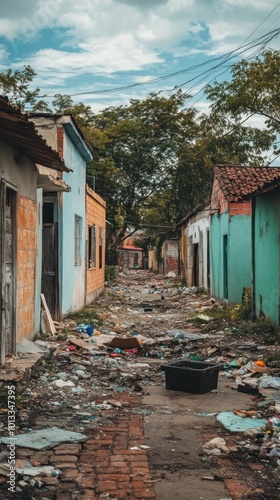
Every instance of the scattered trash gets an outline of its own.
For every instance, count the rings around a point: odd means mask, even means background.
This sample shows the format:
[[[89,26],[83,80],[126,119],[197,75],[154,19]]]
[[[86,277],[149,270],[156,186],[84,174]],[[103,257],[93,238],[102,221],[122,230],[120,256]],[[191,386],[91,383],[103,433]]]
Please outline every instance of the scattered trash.
[[[217,419],[224,427],[232,432],[243,432],[249,429],[256,427],[261,427],[261,428],[265,427],[266,423],[266,419],[250,418],[244,418],[243,416],[239,416],[230,411],[228,412],[222,412],[218,414]]]
[[[53,382],[53,387],[56,388],[61,389],[66,388],[73,387],[76,385],[73,382],[69,380],[65,381],[61,379],[58,379]]]
[[[203,445],[203,449],[207,454],[211,454],[216,455],[223,453],[221,452],[227,453],[230,451],[226,444],[225,440],[222,438],[216,437],[211,440]]]
[[[16,435],[16,443],[18,447],[28,448],[37,450],[44,449],[52,448],[62,443],[80,443],[86,441],[87,437],[80,433],[64,430],[56,427],[52,427],[52,428],[34,431],[24,434],[20,434]],[[10,444],[10,438],[2,437],[0,441],[5,444]]]
[[[44,349],[39,346],[34,342],[28,340],[24,338],[22,338],[17,348],[17,352],[20,353],[43,353],[45,349]]]
[[[209,322],[213,320],[213,318],[207,315],[203,314],[198,314],[196,317],[196,319],[206,322]]]
[[[83,323],[85,324],[80,324],[74,329],[79,332],[88,334],[89,336],[93,335],[94,331],[94,324],[89,324]]]
[[[259,384],[259,389],[263,388],[267,388],[272,387],[270,388],[280,389],[280,377],[278,377],[266,376],[262,378]]]

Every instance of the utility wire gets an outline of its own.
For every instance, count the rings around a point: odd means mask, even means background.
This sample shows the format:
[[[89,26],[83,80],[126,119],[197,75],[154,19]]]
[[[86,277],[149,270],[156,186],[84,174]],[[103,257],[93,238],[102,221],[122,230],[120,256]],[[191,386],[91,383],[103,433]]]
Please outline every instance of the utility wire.
[[[195,70],[202,68],[216,62],[217,64],[213,67],[203,72],[184,83],[178,86],[181,87],[194,80],[202,75],[214,70],[226,62],[251,49],[260,45],[266,46],[270,41],[279,36],[280,32],[280,28],[277,28],[248,43],[244,44],[233,50],[227,53],[187,68],[155,78],[146,81],[117,87],[113,87],[108,89],[87,91],[88,92],[81,92],[69,94],[69,97],[75,97],[85,95],[94,95],[111,93],[115,93],[120,91],[138,87],[145,86],[148,84],[158,83],[179,75],[192,72]],[[54,97],[54,95],[45,94],[40,96],[40,98],[47,97]]]

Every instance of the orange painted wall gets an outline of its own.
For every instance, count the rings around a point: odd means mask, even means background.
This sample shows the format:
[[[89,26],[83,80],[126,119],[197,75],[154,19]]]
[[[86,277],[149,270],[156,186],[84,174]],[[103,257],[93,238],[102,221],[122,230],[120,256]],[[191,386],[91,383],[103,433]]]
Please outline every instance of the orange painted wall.
[[[88,257],[86,265],[87,269],[86,280],[86,303],[89,304],[100,294],[104,287],[105,275],[105,254],[106,232],[106,202],[90,188],[86,185],[86,213],[87,225],[86,229],[87,251],[88,256],[88,230],[89,226],[96,225],[96,268],[88,268]],[[100,226],[103,230],[102,266],[99,270],[99,230]]]
[[[35,293],[35,279],[36,257],[36,202],[25,197],[18,195],[18,202],[17,225],[17,238],[18,242],[17,247],[17,339],[25,338],[32,339],[34,331],[34,315]]]

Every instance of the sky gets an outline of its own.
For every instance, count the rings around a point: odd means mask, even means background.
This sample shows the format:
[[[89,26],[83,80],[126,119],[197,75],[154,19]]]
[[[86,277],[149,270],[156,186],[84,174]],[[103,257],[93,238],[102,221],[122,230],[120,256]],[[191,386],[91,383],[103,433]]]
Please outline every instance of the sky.
[[[209,105],[202,91],[206,84],[230,78],[230,67],[242,57],[253,58],[264,48],[280,49],[280,35],[267,43],[270,33],[279,28],[280,4],[275,0],[200,0],[0,0],[0,72],[9,69],[23,69],[24,65],[31,65],[37,74],[32,87],[40,87],[42,97],[50,102],[56,93],[71,95],[74,102],[83,102],[91,106],[95,113],[107,107],[129,104],[130,99],[143,99],[151,92],[161,92],[163,96],[168,96],[177,88],[182,88],[190,97],[189,104],[202,112],[207,111]],[[254,126],[262,121],[255,117]]]

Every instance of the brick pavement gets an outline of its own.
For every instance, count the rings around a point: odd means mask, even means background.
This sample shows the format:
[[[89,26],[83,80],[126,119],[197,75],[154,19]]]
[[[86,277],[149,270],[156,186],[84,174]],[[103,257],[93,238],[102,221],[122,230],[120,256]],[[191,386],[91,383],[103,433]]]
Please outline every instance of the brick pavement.
[[[219,470],[220,476],[224,478],[224,482],[225,486],[228,491],[231,500],[242,500],[248,497],[255,497],[252,492],[259,486],[261,492],[262,481],[258,474],[262,473],[263,479],[266,478],[266,468],[259,462],[255,463],[251,462],[246,463],[244,461],[239,461],[237,457],[234,461],[230,456],[224,455],[219,456],[213,457],[213,461]],[[232,435],[226,435],[224,433],[222,437],[226,440],[226,445],[230,447],[235,447],[235,440]],[[210,440],[217,437],[217,433],[202,433],[202,441],[205,443]]]
[[[137,500],[156,499],[148,465],[147,450],[140,448],[144,443],[143,417],[137,413],[136,407],[140,408],[141,398],[138,394],[121,393],[117,395],[118,400],[125,402],[125,410],[112,408],[110,423],[84,432],[88,437],[87,441],[82,444],[62,444],[50,450],[33,451],[29,449],[17,448],[17,458],[30,461],[33,466],[44,465],[51,465],[61,470],[61,477],[35,477],[45,485],[41,488],[31,488],[35,498],[41,498],[53,500],[68,500],[75,499],[92,500],[105,498],[121,500],[126,499]],[[32,491],[29,487],[28,492]]]

